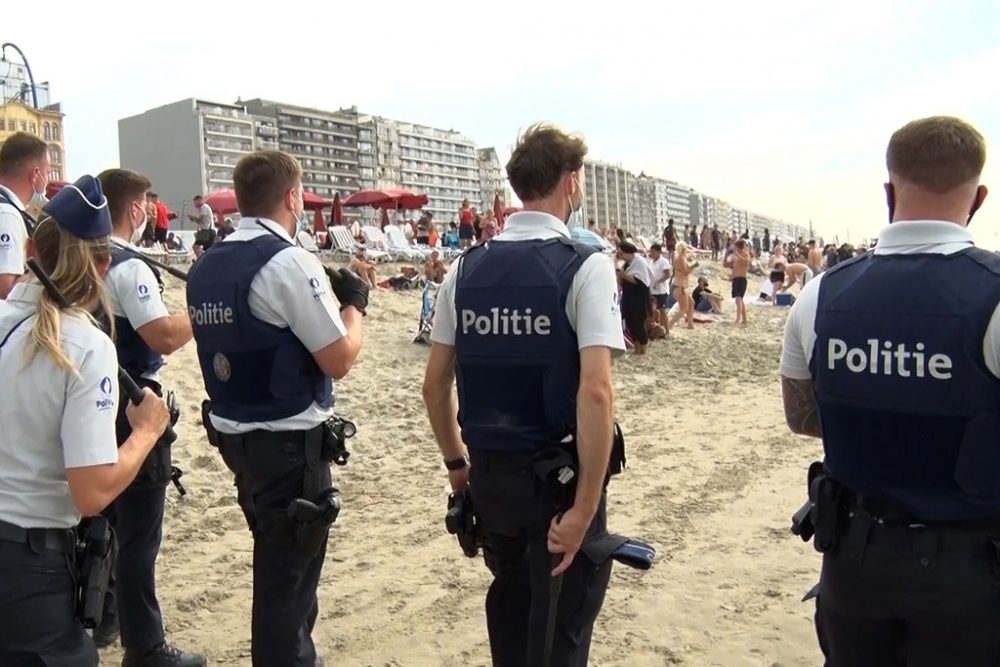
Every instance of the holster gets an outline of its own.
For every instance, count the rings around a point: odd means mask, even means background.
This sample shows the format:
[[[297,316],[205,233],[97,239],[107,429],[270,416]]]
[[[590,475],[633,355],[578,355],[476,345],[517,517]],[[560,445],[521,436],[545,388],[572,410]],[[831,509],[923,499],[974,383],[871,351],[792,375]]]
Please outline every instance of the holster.
[[[336,521],[341,508],[340,499],[336,497],[337,489],[333,487],[330,465],[339,450],[328,447],[326,423],[307,432],[305,436],[305,465],[303,481],[303,497],[291,500],[286,511],[288,518],[292,520],[296,547],[304,558],[310,559],[316,557],[329,536],[329,528]]]
[[[447,532],[456,536],[464,554],[468,557],[474,559],[483,543],[483,539],[474,510],[472,496],[468,489],[450,493],[448,500],[448,509],[445,519]]]
[[[211,401],[207,399],[202,401],[201,412],[202,422],[206,432],[207,439],[210,445],[218,449],[221,447],[221,439],[219,433],[215,428],[210,419]]]
[[[118,547],[114,531],[107,519],[101,515],[83,520],[78,530],[80,540],[77,553],[78,575],[78,591],[76,615],[85,628],[91,629],[99,626],[102,619],[105,598],[111,574],[117,559]]]
[[[174,479],[171,447],[175,438],[172,433],[164,433],[147,456],[131,485],[132,488],[147,489],[164,487]],[[128,397],[122,392],[121,408],[118,414],[116,425],[119,446],[124,443],[131,434],[131,427],[125,414],[124,406],[128,404]],[[176,405],[173,392],[167,392],[167,400],[171,418],[171,426],[176,425],[179,415],[179,409]],[[157,383],[137,376],[136,382],[141,386],[151,388],[158,396],[162,396],[161,386]]]
[[[815,550],[825,553],[831,553],[836,550],[841,532],[842,504],[842,497],[843,488],[841,484],[825,473],[821,464],[814,463],[810,467],[809,496],[812,506],[810,514],[815,533],[813,542]]]

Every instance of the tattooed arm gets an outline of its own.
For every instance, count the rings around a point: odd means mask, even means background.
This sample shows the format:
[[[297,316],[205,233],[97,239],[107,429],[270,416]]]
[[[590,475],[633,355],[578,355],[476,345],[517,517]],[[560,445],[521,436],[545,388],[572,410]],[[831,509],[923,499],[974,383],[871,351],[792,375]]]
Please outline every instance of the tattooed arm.
[[[805,380],[793,379],[782,375],[781,379],[782,393],[786,422],[793,433],[815,437],[821,437],[817,407],[815,403],[811,380]]]

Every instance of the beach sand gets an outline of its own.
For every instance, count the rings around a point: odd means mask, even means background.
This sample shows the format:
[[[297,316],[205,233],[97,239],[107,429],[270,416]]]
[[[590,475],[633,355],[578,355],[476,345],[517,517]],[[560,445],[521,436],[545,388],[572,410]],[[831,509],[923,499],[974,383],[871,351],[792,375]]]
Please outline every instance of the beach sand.
[[[782,417],[778,365],[785,308],[751,307],[749,327],[736,327],[731,303],[724,322],[674,331],[669,339],[655,342],[644,359],[627,355],[616,361],[614,372],[618,416],[627,440],[628,468],[609,487],[609,528],[655,543],[659,561],[645,574],[617,565],[594,635],[591,665],[820,665],[812,621],[813,605],[799,601],[818,578],[820,555],[789,533],[790,517],[804,501],[806,467],[821,454],[820,442],[790,435]],[[420,389],[428,348],[412,343],[420,308],[420,291],[373,293],[362,354],[347,379],[337,384],[337,413],[358,423],[348,466],[334,469],[344,508],[331,536],[319,594],[321,609],[314,636],[329,665],[485,665],[490,663],[483,605],[490,576],[480,558],[467,560],[444,527],[447,478],[426,419]],[[193,342],[169,359],[164,385],[178,391],[184,411],[174,452],[189,495],[183,498],[169,488],[163,543],[158,564],[159,594],[169,640],[179,646],[208,653],[211,665],[249,665],[252,540],[236,501],[232,477],[205,437],[199,418],[204,391]],[[167,276],[166,302],[173,313],[184,309],[183,285]],[[118,648],[103,651],[104,664],[118,664],[121,653]],[[714,278],[712,288],[728,294],[729,284]],[[752,296],[761,279],[751,279]]]

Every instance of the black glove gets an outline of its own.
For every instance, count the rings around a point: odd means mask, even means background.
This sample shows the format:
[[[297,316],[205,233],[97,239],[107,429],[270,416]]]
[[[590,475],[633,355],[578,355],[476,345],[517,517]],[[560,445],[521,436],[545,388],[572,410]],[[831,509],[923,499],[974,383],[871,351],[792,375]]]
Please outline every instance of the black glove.
[[[369,287],[358,275],[346,268],[335,270],[329,267],[323,267],[330,281],[331,287],[334,294],[343,307],[354,306],[365,316],[368,303]]]

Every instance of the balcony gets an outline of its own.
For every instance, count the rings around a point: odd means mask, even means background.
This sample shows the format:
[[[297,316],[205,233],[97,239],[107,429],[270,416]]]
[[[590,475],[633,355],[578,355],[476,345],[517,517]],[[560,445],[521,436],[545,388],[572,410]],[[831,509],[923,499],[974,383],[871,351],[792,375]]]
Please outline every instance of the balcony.
[[[257,123],[256,128],[257,136],[278,137],[278,128],[273,125],[269,125],[261,123]]]
[[[357,140],[357,131],[356,126],[333,124],[330,126],[319,126],[309,123],[307,119],[282,115],[279,118],[279,123],[282,129],[286,128],[312,132],[319,132],[333,136],[349,138],[355,141]]]
[[[216,150],[240,153],[252,152],[253,146],[251,141],[241,142],[226,141],[217,139],[206,139],[205,144],[206,148]]]

